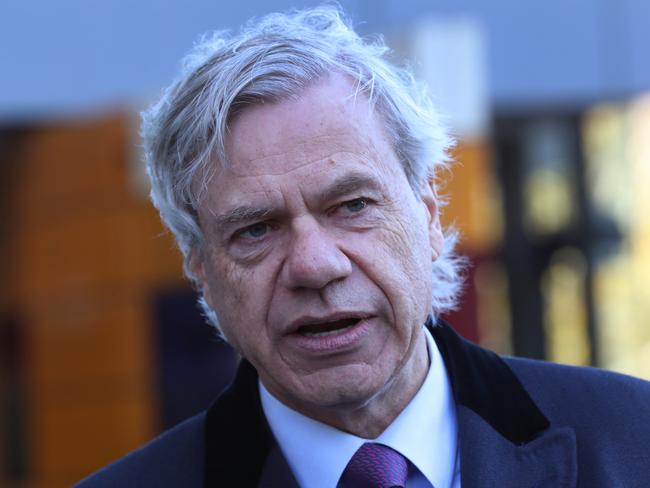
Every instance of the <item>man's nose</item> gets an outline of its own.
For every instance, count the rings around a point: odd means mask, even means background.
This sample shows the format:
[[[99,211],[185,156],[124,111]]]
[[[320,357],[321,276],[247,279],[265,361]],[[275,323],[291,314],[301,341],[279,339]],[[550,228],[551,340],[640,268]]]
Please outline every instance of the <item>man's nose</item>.
[[[292,231],[292,238],[288,250],[282,273],[284,284],[289,288],[299,288],[320,289],[332,282],[347,277],[352,272],[352,264],[350,260],[338,246],[334,238],[314,218],[305,218],[294,224]]]

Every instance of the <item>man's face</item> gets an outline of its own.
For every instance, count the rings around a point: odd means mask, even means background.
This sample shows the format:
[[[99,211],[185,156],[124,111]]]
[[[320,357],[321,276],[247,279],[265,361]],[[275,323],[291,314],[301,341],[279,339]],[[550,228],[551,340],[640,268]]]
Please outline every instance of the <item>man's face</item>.
[[[440,252],[442,240],[433,192],[427,184],[416,197],[382,130],[382,122],[363,95],[354,96],[354,87],[344,76],[334,75],[307,89],[299,98],[276,104],[261,104],[245,110],[232,122],[226,149],[231,165],[213,176],[198,214],[206,239],[206,249],[191,265],[202,284],[206,301],[217,312],[223,332],[234,348],[255,366],[264,385],[285,404],[318,419],[319,412],[361,407],[378,398],[389,398],[391,393],[417,388],[426,368],[426,349],[421,327],[431,309],[431,262]]]

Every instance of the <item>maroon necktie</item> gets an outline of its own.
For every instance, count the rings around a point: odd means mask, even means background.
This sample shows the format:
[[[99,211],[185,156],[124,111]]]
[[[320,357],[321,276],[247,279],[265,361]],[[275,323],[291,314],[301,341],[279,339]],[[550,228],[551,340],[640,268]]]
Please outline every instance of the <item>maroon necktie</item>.
[[[408,464],[405,458],[394,450],[381,444],[371,443],[364,443],[353,456],[342,474],[339,486],[346,488],[380,488],[405,487],[408,473]]]

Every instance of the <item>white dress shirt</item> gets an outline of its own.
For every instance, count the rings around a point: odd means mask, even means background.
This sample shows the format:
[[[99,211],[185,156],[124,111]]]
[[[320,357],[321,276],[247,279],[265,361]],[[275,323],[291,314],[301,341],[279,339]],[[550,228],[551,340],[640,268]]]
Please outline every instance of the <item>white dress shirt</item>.
[[[352,456],[363,443],[370,441],[386,445],[399,452],[409,460],[417,469],[409,468],[408,488],[460,488],[459,463],[457,452],[457,426],[455,406],[444,363],[436,344],[427,329],[423,328],[426,336],[430,362],[429,370],[423,384],[413,399],[379,437],[371,440],[358,437],[307,417],[291,409],[279,401],[260,383],[261,404],[272,431],[301,488],[335,488],[341,475]]]

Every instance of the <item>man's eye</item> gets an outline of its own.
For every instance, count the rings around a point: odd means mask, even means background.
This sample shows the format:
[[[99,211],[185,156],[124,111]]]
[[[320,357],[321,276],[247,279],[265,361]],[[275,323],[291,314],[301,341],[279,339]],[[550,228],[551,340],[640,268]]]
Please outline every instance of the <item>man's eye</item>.
[[[355,213],[359,212],[366,208],[368,204],[367,200],[360,198],[356,198],[358,199],[351,200],[343,203],[342,206],[350,212]]]
[[[246,238],[255,239],[259,239],[265,236],[269,230],[269,224],[261,222],[263,223],[256,223],[245,228],[238,232],[238,236]]]

